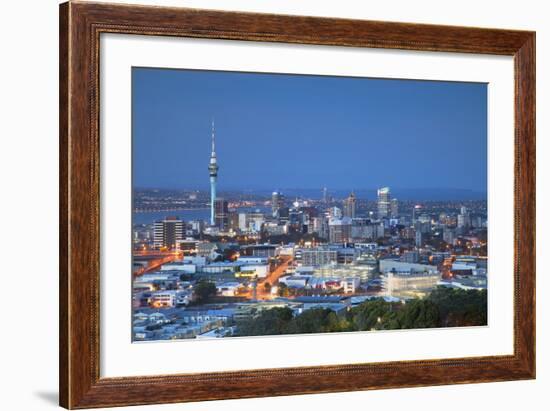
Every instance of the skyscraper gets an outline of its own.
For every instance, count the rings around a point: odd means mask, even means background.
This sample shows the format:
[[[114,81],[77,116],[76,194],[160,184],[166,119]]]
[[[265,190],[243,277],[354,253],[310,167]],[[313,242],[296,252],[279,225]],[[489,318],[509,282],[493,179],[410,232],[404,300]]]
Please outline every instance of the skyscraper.
[[[215,136],[214,121],[212,121],[211,147],[211,154],[210,161],[208,166],[210,179],[211,201],[211,210],[210,223],[213,227],[216,224],[215,213],[216,189],[218,168],[215,147]]]
[[[391,201],[391,217],[393,218],[397,218],[399,215],[399,211],[398,202],[397,198],[392,198]]]
[[[285,200],[284,199],[284,195],[280,192],[275,190],[272,194],[272,213],[273,217],[278,217],[279,213],[279,210],[284,207]]]
[[[415,238],[415,244],[418,248],[422,247],[423,243],[423,233],[420,231],[416,231]]]
[[[422,206],[420,205],[415,205],[412,212],[412,222],[414,226],[415,222],[416,224],[417,218],[422,209]]]
[[[225,230],[229,228],[229,218],[228,203],[225,199],[221,198],[216,198],[214,201],[214,206],[215,214],[214,225],[221,230]]]
[[[172,249],[176,249],[179,241],[183,240],[183,221],[176,217],[166,217],[165,219],[154,223],[154,244],[155,248],[166,247]]]
[[[461,207],[461,212],[457,216],[457,227],[462,228],[469,228],[471,224],[471,217],[469,213],[466,208],[467,207]]]
[[[377,190],[378,201],[378,217],[383,218],[388,217],[390,212],[390,187],[384,187]]]
[[[344,200],[343,209],[343,216],[346,217],[355,218],[356,212],[356,198],[354,192],[353,192]]]
[[[350,241],[351,237],[352,220],[348,217],[344,217],[341,219],[334,218],[329,221],[329,241],[332,243],[344,243]]]
[[[343,217],[342,211],[340,208],[336,207],[332,207],[328,210],[328,214],[331,218],[335,218],[339,219]]]

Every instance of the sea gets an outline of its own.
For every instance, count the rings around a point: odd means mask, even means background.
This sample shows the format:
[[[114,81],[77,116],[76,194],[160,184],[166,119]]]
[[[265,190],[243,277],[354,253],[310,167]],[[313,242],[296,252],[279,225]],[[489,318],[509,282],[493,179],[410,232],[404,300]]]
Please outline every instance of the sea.
[[[175,216],[185,221],[202,220],[207,222],[210,218],[210,208],[205,208],[203,209],[190,209],[184,210],[162,211],[132,212],[133,224],[150,224],[163,219],[169,216]],[[254,212],[261,212],[266,214],[271,213],[271,209],[267,207],[243,207],[230,211],[235,211],[239,213]]]

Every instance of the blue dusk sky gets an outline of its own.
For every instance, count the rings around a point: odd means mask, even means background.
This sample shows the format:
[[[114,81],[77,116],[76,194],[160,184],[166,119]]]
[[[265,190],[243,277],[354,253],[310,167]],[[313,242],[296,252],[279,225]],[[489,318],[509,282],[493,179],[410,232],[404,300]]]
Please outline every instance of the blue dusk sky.
[[[218,190],[269,190],[289,188],[306,189],[368,190],[383,186],[406,190],[457,189],[486,193],[487,167],[487,85],[478,83],[444,82],[230,72],[133,68],[132,84],[133,124],[133,184],[135,188],[208,189],[209,180],[207,168],[210,154],[211,119],[215,118],[217,156],[219,165]]]

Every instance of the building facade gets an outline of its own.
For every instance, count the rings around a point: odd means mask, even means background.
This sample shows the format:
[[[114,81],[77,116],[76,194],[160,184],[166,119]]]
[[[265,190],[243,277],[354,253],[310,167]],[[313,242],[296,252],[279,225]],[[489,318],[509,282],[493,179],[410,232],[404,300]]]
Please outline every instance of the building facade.
[[[285,204],[284,195],[280,192],[275,190],[272,194],[272,216],[277,218],[279,214],[279,210],[283,208]]]
[[[223,198],[216,198],[214,201],[214,225],[220,229],[220,230],[224,230],[229,229],[229,217],[228,202]]]
[[[170,249],[176,249],[178,244],[184,239],[184,225],[183,221],[176,217],[166,217],[165,219],[154,223],[154,247],[157,248],[166,247]]]
[[[356,198],[354,193],[353,192],[344,200],[343,209],[343,216],[346,217],[352,218],[352,219],[356,217]]]
[[[398,218],[399,216],[399,207],[397,198],[392,198],[390,201],[390,214],[392,218]]]
[[[318,248],[311,249],[303,249],[301,254],[302,258],[302,264],[305,266],[320,266],[332,264],[337,262],[337,251],[328,249]]]
[[[344,217],[341,219],[334,218],[330,220],[329,225],[329,241],[332,243],[340,243],[349,242],[351,239],[351,234],[352,220],[348,217]]]
[[[389,217],[391,204],[390,203],[390,187],[384,187],[377,190],[377,198],[378,218],[385,218]]]

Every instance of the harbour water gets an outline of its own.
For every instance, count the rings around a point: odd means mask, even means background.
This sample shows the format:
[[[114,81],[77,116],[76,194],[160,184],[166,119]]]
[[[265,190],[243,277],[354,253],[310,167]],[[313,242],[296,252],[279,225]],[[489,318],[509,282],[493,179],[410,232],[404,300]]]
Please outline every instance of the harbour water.
[[[185,210],[163,211],[139,212],[132,212],[133,224],[150,224],[163,219],[169,216],[175,216],[185,221],[201,220],[208,221],[210,217],[210,208],[206,208],[202,209],[189,209]],[[270,213],[272,209],[265,207],[259,207],[253,208],[245,207],[234,210],[241,213],[248,212],[255,212]]]

